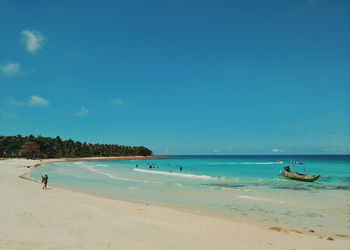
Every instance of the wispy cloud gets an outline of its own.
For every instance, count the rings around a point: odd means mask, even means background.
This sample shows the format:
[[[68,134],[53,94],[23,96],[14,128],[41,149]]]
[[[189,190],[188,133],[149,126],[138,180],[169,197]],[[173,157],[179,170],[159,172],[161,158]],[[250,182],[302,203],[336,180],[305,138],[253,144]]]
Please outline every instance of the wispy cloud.
[[[85,107],[84,106],[82,107],[81,108],[79,112],[74,113],[75,116],[81,116],[79,117],[87,116],[89,114],[89,110]]]
[[[12,98],[7,100],[6,102],[11,105],[16,106],[40,106],[44,107],[49,105],[50,104],[49,101],[44,98],[37,95],[32,95],[27,102],[24,102],[18,101]]]
[[[22,38],[26,46],[26,50],[31,53],[34,53],[41,48],[47,40],[46,37],[42,35],[42,33],[36,30],[24,30],[21,32]]]
[[[7,103],[14,106],[24,106],[25,104],[25,102],[21,102],[16,100],[12,98],[8,99],[7,99],[6,103]]]
[[[283,149],[279,149],[275,148],[275,149],[270,150],[275,153],[280,153],[285,151]]]
[[[1,65],[0,66],[0,74],[3,75],[8,76],[12,76],[18,74],[20,71],[21,65],[18,63],[8,62],[10,63],[8,63]]]
[[[112,104],[117,105],[123,105],[124,103],[124,101],[123,100],[119,98],[115,98],[112,102]]]
[[[11,118],[11,119],[16,118],[17,118],[17,115],[13,113],[5,112],[7,111],[0,110],[0,117]]]
[[[49,102],[44,98],[37,95],[33,95],[35,96],[31,96],[28,102],[28,105],[31,106],[48,106],[49,104]]]

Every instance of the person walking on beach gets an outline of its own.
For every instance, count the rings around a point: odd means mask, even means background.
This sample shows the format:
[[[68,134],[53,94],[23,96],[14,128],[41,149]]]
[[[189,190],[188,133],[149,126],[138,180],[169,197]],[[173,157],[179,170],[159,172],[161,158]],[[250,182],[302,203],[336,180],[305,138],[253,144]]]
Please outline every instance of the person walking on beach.
[[[46,173],[45,176],[42,176],[42,183],[44,183],[44,185],[42,189],[46,189],[47,190],[48,177]]]

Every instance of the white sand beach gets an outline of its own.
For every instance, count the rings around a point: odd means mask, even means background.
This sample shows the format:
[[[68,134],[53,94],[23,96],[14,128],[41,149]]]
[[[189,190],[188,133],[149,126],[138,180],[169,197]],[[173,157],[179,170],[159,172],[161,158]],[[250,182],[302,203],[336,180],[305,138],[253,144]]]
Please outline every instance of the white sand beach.
[[[39,161],[19,159],[0,160],[0,249],[95,249],[150,249],[154,250],[163,249],[175,250],[182,249],[274,249],[350,249],[350,242],[348,238],[334,237],[329,240],[327,235],[318,235],[317,232],[307,234],[289,229],[271,228],[243,220],[214,216],[173,208],[149,204],[128,202],[85,194],[51,186],[49,181],[48,190],[43,190],[40,183],[18,177],[31,170],[27,167],[40,163]]]

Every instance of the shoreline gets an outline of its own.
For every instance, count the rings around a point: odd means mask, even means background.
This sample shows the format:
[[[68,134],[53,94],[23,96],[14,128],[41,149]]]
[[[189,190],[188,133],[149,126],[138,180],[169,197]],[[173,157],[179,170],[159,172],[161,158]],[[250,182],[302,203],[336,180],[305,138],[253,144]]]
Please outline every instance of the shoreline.
[[[110,157],[88,157],[68,158],[56,158],[38,159],[38,160],[43,163],[54,162],[63,162],[67,161],[71,162],[78,161],[114,161],[133,160],[138,160],[157,159],[169,158],[172,156],[114,156]],[[20,158],[12,158],[15,159],[22,159]]]
[[[268,228],[245,220],[237,219],[228,220],[212,214],[194,213],[190,210],[156,204],[147,205],[130,201],[118,200],[70,190],[58,187],[49,186],[50,190],[41,191],[37,181],[26,182],[22,179],[32,180],[26,177],[16,178],[29,172],[31,167],[58,160],[56,159],[40,161],[22,160],[21,159],[0,161],[0,182],[2,198],[5,194],[4,209],[0,210],[0,218],[5,222],[0,228],[0,248],[9,249],[35,249],[49,246],[64,247],[68,241],[72,241],[77,249],[114,249],[118,249],[117,245],[124,249],[135,249],[141,247],[140,241],[144,249],[176,249],[180,248],[187,249],[212,249],[216,247],[223,247],[230,250],[230,246],[240,249],[289,249],[293,248],[302,249],[347,249],[349,240],[338,238],[334,240],[320,239],[315,235],[302,234],[296,230],[287,230],[276,227]],[[40,247],[20,247],[19,243],[32,241],[19,232],[24,228],[30,229],[27,233],[33,237],[33,241],[41,239],[41,223],[33,223],[33,216],[39,222],[41,216],[45,217],[52,214],[56,207],[61,207],[64,211],[55,211],[60,220],[50,218],[46,222],[52,226],[48,229],[50,234],[55,234],[56,230],[61,230],[66,237],[59,241],[50,239],[54,242],[46,242],[41,240]],[[71,226],[66,229],[61,222],[69,223],[71,218],[77,226],[73,229],[79,232],[79,237],[73,232]],[[90,218],[88,222],[93,224],[93,228],[87,227],[85,219],[78,217],[69,217],[72,213],[78,215],[84,215]],[[23,212],[28,210],[27,203],[36,208],[22,222]],[[92,236],[93,232],[98,234],[102,232],[107,235],[108,240],[96,239]],[[49,202],[49,207],[38,207],[34,204],[45,201]],[[160,245],[154,245],[153,241],[157,242],[159,234],[164,235]],[[105,220],[106,226],[99,222],[107,217],[113,220]],[[18,203],[17,206],[6,205],[6,200],[10,203]],[[122,237],[117,237],[113,233],[116,229]],[[24,200],[18,201],[14,197],[22,196]],[[11,219],[14,221],[13,225],[5,223]],[[6,225],[11,225],[12,230],[6,230]],[[186,243],[175,239],[187,239]],[[135,237],[143,239],[135,242]],[[9,198],[6,191],[12,194]],[[121,246],[119,241],[124,241]],[[252,233],[256,238],[252,239]],[[190,243],[192,239],[197,239]],[[147,237],[143,237],[146,233]]]
[[[279,232],[286,233],[294,233],[308,235],[322,239],[333,238],[345,239],[349,240],[350,245],[350,235],[343,232],[335,232],[332,230],[321,230],[321,228],[314,226],[306,227],[298,226],[287,223],[289,225],[284,225],[277,222],[275,223],[258,220],[257,218],[251,218],[247,216],[243,218],[236,215],[228,214],[217,211],[210,210],[201,208],[196,208],[180,204],[171,203],[134,198],[117,196],[113,196],[106,194],[97,193],[84,190],[75,189],[71,187],[67,187],[58,185],[51,185],[49,186],[53,187],[79,193],[90,195],[98,197],[102,197],[108,199],[139,204],[151,204],[156,206],[168,208],[173,209],[184,212],[198,215],[207,216],[218,218],[226,220],[230,220],[236,223],[241,221],[254,225]],[[30,171],[29,171],[20,176],[21,178],[35,182],[39,184],[39,181],[28,176],[26,176]],[[42,162],[41,164],[37,164],[33,167],[38,167],[40,166],[45,167],[45,163],[51,163],[52,161]],[[242,195],[236,195],[240,197]]]
[[[40,159],[47,162],[58,161],[112,161],[131,160],[138,160],[157,159],[168,158],[171,156],[114,156],[110,157],[88,157],[68,158],[60,158],[44,159]]]

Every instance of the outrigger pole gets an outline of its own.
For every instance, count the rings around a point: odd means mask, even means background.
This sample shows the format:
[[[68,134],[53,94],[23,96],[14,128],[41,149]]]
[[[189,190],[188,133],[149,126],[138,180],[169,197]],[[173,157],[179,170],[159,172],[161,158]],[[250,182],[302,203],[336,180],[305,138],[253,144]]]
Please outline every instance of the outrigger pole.
[[[295,172],[294,169],[294,161],[290,159],[293,172]],[[303,165],[304,173],[305,175],[306,171],[305,168],[305,164],[300,163],[302,164],[300,165]],[[298,162],[297,164],[299,164]]]

